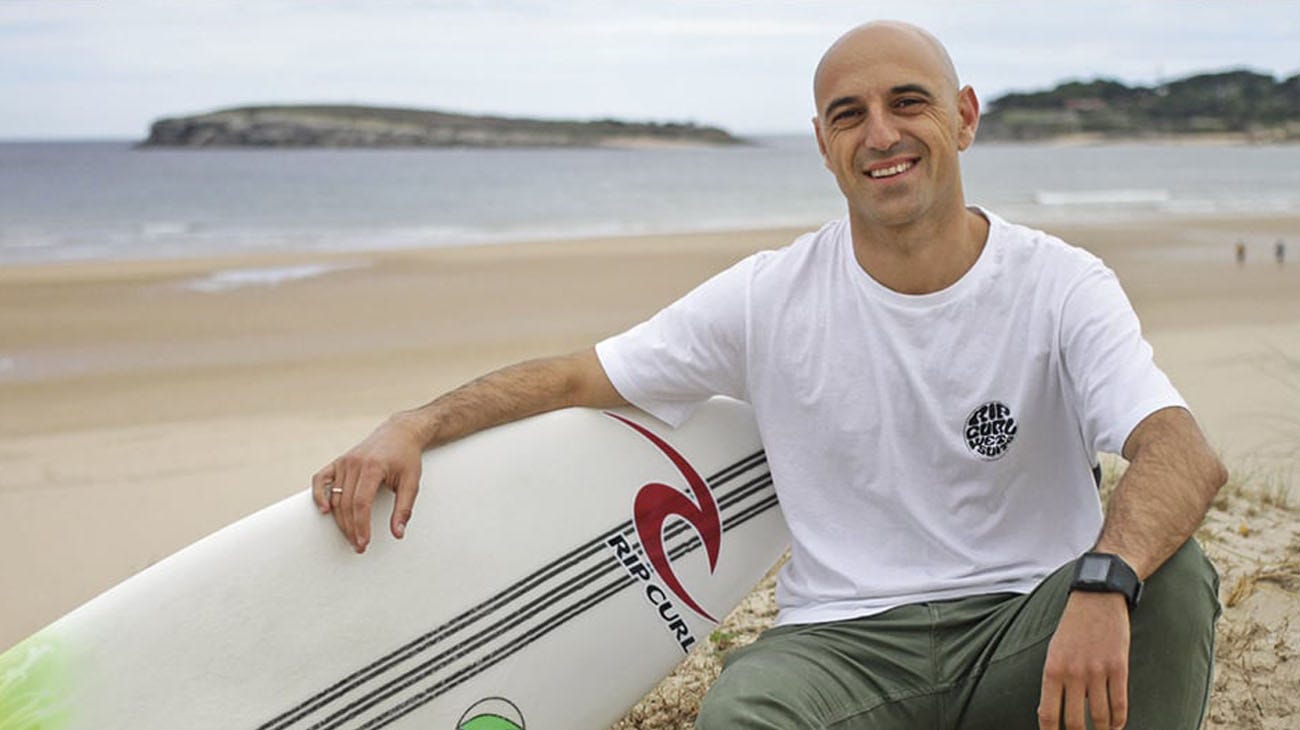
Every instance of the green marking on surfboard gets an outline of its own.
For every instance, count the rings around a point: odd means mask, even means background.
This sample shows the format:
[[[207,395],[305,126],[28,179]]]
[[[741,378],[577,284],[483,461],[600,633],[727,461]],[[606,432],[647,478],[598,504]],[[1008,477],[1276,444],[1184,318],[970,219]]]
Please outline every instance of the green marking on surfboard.
[[[43,632],[29,638],[0,656],[0,730],[57,730],[67,725],[69,717],[67,705],[67,664],[64,649],[55,638]]]
[[[459,730],[522,730],[521,726],[514,722],[498,715],[479,715],[466,721],[460,725]]]

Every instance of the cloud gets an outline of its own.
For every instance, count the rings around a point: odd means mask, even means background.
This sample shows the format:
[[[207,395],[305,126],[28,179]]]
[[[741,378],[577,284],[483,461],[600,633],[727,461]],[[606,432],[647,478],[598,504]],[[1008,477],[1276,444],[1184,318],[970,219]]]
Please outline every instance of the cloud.
[[[1140,82],[1235,64],[1281,74],[1297,70],[1293,40],[1300,35],[1300,14],[1293,3],[1139,3],[1114,1],[1033,3],[893,2],[648,0],[470,0],[361,2],[340,0],[135,0],[131,2],[8,0],[0,3],[0,95],[22,100],[21,109],[0,119],[0,136],[141,135],[153,117],[253,102],[351,101],[526,115],[694,120],[721,124],[743,132],[805,129],[809,112],[809,76],[823,49],[845,29],[874,17],[894,17],[927,26],[948,44],[962,74],[986,99],[1012,89],[1042,88],[1064,78],[1106,76]]]

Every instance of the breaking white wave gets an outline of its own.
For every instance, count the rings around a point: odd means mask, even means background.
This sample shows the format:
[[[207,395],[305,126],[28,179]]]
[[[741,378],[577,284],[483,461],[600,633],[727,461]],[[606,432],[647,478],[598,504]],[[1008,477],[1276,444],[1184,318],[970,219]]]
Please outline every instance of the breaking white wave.
[[[188,290],[204,293],[219,293],[247,287],[274,287],[286,282],[313,278],[336,272],[366,267],[369,263],[320,263],[278,267],[232,269],[215,272],[205,277],[187,281],[182,287]]]
[[[1039,205],[1052,206],[1093,205],[1147,205],[1168,203],[1172,197],[1167,189],[1103,189],[1101,190],[1067,191],[1039,191],[1035,193],[1035,200]]]

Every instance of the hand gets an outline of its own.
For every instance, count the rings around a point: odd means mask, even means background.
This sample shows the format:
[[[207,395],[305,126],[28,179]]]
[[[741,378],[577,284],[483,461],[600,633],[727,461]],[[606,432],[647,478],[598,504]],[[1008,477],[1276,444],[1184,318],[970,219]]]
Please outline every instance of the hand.
[[[1121,594],[1076,592],[1071,593],[1057,629],[1049,645],[1044,671],[1038,716],[1040,730],[1059,730],[1062,722],[1068,730],[1085,730],[1085,705],[1097,730],[1122,728],[1127,721],[1130,627],[1127,603]]]
[[[317,472],[312,479],[313,497],[322,514],[332,513],[336,523],[358,553],[363,553],[370,542],[371,505],[377,492],[382,485],[395,491],[396,499],[390,522],[391,533],[398,539],[403,538],[418,491],[421,472],[421,455],[424,444],[415,427],[402,413],[389,419],[362,442]]]

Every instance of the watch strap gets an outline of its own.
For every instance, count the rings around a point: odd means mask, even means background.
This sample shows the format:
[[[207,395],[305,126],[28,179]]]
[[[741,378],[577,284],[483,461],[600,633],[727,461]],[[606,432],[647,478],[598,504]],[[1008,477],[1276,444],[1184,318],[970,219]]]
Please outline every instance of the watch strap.
[[[1119,556],[1111,553],[1087,552],[1076,561],[1074,574],[1070,587],[1071,591],[1118,593],[1124,596],[1130,611],[1138,605],[1144,586],[1133,569]],[[1097,570],[1104,565],[1104,572]]]

